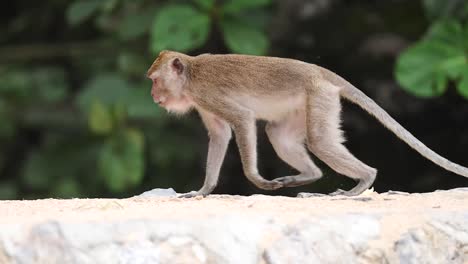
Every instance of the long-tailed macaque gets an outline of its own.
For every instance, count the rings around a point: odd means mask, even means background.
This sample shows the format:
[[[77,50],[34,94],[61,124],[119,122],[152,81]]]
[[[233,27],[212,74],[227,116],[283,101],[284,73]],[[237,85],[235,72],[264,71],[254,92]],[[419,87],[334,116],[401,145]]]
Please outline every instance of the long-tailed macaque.
[[[424,157],[451,172],[468,177],[468,169],[452,162],[432,151],[411,134],[371,99],[340,76],[322,67],[296,60],[280,58],[242,55],[215,55],[205,54],[194,57],[171,51],[162,51],[149,69],[146,75],[153,81],[151,93],[155,102],[170,112],[182,114],[194,108],[198,111],[210,137],[207,159],[205,180],[202,189],[182,195],[182,197],[205,196],[212,192],[217,183],[221,167],[233,129],[240,154],[245,176],[260,189],[272,190],[284,187],[292,187],[312,183],[322,177],[322,172],[309,157],[307,149],[337,172],[356,180],[358,185],[348,191],[338,190],[332,194],[339,194],[351,196],[360,194],[372,185],[376,176],[377,170],[365,164],[352,155],[343,144],[344,138],[340,126],[341,96],[358,105],[376,118],[385,126]],[[265,179],[259,174],[257,166],[256,119],[267,120],[266,132],[275,150],[280,158],[298,171],[298,175],[287,176],[269,180]]]

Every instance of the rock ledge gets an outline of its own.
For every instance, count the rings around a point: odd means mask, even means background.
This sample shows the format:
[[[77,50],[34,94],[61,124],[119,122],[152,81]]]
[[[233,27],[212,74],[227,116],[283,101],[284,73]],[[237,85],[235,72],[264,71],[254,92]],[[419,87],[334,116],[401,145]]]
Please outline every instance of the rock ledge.
[[[180,199],[172,197],[135,197],[127,199],[82,199],[60,200],[50,199],[30,201],[0,201],[0,263],[222,263],[442,263],[468,263],[468,187],[453,190],[419,194],[410,194],[395,192],[379,194],[370,192],[358,197],[331,196],[303,198],[276,197],[257,195],[248,197],[220,195],[213,195],[206,198]]]

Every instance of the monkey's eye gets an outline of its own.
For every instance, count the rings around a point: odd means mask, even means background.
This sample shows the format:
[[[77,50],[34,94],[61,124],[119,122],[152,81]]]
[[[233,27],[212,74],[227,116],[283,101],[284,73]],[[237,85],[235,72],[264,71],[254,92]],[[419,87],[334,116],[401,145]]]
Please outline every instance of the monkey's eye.
[[[157,83],[157,79],[155,78],[153,79],[152,80],[153,84],[156,85]]]

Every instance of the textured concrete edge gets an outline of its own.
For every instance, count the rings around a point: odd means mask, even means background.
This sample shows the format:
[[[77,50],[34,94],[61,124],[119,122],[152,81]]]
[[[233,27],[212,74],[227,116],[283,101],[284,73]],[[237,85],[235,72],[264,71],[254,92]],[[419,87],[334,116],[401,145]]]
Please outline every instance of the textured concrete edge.
[[[364,263],[466,263],[468,259],[468,212],[454,212],[449,215],[430,215],[425,222],[407,229],[395,240],[385,241],[387,237],[382,237],[381,215],[344,214],[318,218],[299,219],[296,223],[283,224],[268,216],[248,219],[241,216],[234,216],[215,217],[210,219],[174,221],[141,219],[109,222],[103,221],[68,223],[57,221],[49,221],[25,227],[18,224],[0,225],[0,263],[114,263],[137,263],[141,262],[168,263],[175,261],[189,261],[193,263],[333,263],[339,260]],[[374,244],[374,240],[383,240],[387,243]]]

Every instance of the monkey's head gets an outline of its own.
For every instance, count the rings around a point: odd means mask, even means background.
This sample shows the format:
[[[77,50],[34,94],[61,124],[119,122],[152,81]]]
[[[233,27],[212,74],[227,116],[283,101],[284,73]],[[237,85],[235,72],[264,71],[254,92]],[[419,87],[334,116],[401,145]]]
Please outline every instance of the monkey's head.
[[[181,114],[185,113],[193,107],[193,103],[190,97],[187,93],[188,77],[188,64],[189,56],[179,53],[171,51],[162,51],[150,67],[147,73],[147,77],[152,80],[152,85],[151,94],[155,103],[169,111]]]

